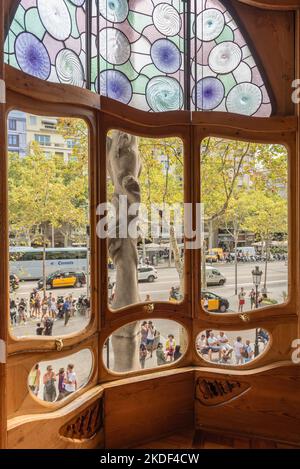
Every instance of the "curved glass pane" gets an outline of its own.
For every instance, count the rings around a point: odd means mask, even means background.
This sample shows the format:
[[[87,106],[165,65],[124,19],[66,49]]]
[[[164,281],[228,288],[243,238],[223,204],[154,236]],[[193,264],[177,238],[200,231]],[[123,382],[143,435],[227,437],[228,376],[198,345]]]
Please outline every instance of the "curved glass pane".
[[[148,319],[131,323],[123,326],[115,331],[107,340],[104,345],[103,352],[103,362],[109,370],[121,373],[125,372],[156,368],[165,365],[171,364],[179,360],[185,353],[187,346],[187,334],[185,328],[175,321],[164,319]]]
[[[199,355],[208,362],[234,366],[244,365],[254,360],[267,349],[270,343],[270,338],[269,333],[260,327],[259,329],[254,329],[242,331],[228,331],[204,330],[197,336],[196,343],[196,348]]]
[[[201,282],[201,303],[203,308],[212,313],[223,314],[227,312],[237,312],[242,313],[259,308],[286,303],[288,296],[288,154],[285,146],[278,144],[262,144],[212,137],[203,140],[201,146],[201,197],[204,215],[204,237],[202,249]]]
[[[85,349],[64,358],[40,362],[36,364],[29,373],[28,381],[28,385],[31,393],[38,398],[46,402],[53,403],[60,401],[65,398],[74,393],[88,382],[93,366],[93,358],[90,349]]]
[[[207,111],[220,111],[260,117],[270,116],[272,111],[270,97],[258,66],[238,25],[223,4],[217,0],[203,0],[191,3],[191,11],[188,11],[187,3],[180,0],[91,0],[91,8],[87,8],[84,0],[21,0],[5,42],[5,59],[7,63],[29,74],[41,79],[89,88],[100,94],[142,110],[160,112],[184,109],[190,105],[191,109]],[[186,87],[191,76],[190,90]],[[86,27],[89,23],[88,33]]]

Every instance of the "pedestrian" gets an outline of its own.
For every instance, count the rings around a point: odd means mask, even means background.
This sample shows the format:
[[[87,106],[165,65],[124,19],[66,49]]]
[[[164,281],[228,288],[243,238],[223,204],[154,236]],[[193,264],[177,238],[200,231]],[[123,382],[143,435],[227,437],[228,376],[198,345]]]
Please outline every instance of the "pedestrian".
[[[167,363],[163,349],[163,344],[159,342],[156,350],[157,364],[158,366],[163,365]]]
[[[40,374],[39,364],[36,364],[34,368],[31,371],[29,375],[28,382],[30,390],[32,391],[35,396],[37,396],[39,391],[40,383]]]
[[[51,365],[47,365],[47,370],[43,377],[44,390],[43,391],[43,397],[44,401],[50,402],[54,402],[56,398],[57,395],[55,383],[56,381],[56,376],[54,371],[53,370]]]
[[[147,334],[147,347],[150,353],[150,358],[152,358],[154,346],[154,342],[156,333],[156,330],[152,322],[153,321],[148,321]]]
[[[40,317],[41,311],[41,299],[39,293],[36,293],[34,299],[33,315],[36,317]]]
[[[151,302],[152,300],[150,294],[147,294],[145,298],[145,302]]]
[[[10,312],[11,326],[16,325],[17,321],[17,306],[15,300],[10,300]]]
[[[179,359],[182,355],[182,353],[180,351],[181,346],[180,345],[176,345],[175,347],[174,356],[173,355],[174,361],[175,361]]]
[[[249,339],[247,339],[245,344],[243,356],[244,356],[245,362],[246,363],[250,362],[253,359],[254,355],[254,351],[251,345],[251,343]]]
[[[45,317],[48,311],[48,300],[47,296],[44,296],[43,300],[42,298],[42,303],[41,307],[42,311],[42,320]]]
[[[166,360],[173,361],[174,357],[174,354],[176,345],[173,333],[168,335],[168,339],[166,342]]]
[[[65,397],[73,393],[77,390],[77,383],[76,374],[74,370],[74,364],[70,364],[67,366],[67,370],[65,380]]]
[[[210,331],[207,339],[207,343],[209,348],[208,355],[211,362],[212,360],[212,353],[218,353],[219,357],[219,362],[221,361],[222,353],[222,349],[218,341],[213,332],[214,331]]]
[[[66,377],[65,370],[64,368],[60,368],[58,374],[57,372],[58,380],[58,390],[59,394],[57,398],[57,402],[58,401],[62,400],[65,396],[66,393],[65,388],[65,383]]]
[[[54,297],[52,297],[51,300],[51,302],[49,310],[49,316],[53,318],[54,319],[56,318],[58,314],[58,310],[56,301]]]
[[[69,299],[70,298],[66,297],[63,305],[64,321],[64,325],[65,327],[68,323],[70,316],[70,304]]]
[[[19,324],[23,321],[25,325],[26,323],[26,303],[24,299],[22,297],[19,303],[18,308]]]
[[[51,313],[52,297],[53,299],[52,294],[52,292],[50,292],[48,296],[47,304],[48,310],[48,312],[51,318]]]
[[[36,335],[43,335],[44,327],[40,325],[42,324],[39,322],[38,324],[37,322]]]
[[[47,336],[52,336],[53,323],[53,319],[52,319],[47,315],[46,314],[44,321],[44,335]]]
[[[227,362],[228,359],[231,358],[231,355],[233,351],[233,347],[230,345],[229,340],[224,331],[220,331],[218,337],[217,335],[217,339],[221,348],[222,352],[222,357],[223,361]]]
[[[250,302],[251,310],[256,307],[256,293],[254,289],[255,288],[252,288],[249,294],[250,300]]]
[[[141,342],[139,352],[139,357],[141,368],[144,369],[145,367],[145,361],[147,357],[147,349],[145,344]]]
[[[244,344],[242,343],[242,339],[239,335],[236,339],[236,341],[234,344],[234,349],[236,361],[236,365],[243,364],[244,364],[244,355],[243,357],[244,351]]]
[[[143,321],[141,325],[141,331],[140,329],[141,337],[141,343],[147,345],[148,328],[147,321]]]
[[[245,302],[245,298],[246,294],[243,287],[241,287],[241,289],[238,295],[238,299],[239,305],[238,310],[239,312],[243,312],[243,310]]]

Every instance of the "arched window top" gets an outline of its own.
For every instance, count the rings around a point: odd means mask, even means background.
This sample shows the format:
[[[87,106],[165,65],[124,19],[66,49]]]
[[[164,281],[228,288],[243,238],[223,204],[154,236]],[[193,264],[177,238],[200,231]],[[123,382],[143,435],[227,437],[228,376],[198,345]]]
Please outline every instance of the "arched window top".
[[[41,79],[84,87],[139,109],[158,112],[185,109],[228,112],[260,117],[270,116],[272,112],[270,97],[257,64],[237,23],[220,0],[51,0],[21,0],[7,36],[5,46],[5,60],[11,65]]]

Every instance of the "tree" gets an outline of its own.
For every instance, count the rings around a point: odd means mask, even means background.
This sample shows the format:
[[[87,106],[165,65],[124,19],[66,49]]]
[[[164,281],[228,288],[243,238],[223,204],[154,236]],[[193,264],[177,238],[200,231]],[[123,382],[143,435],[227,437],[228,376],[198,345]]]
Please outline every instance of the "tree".
[[[265,244],[265,250],[266,254],[265,265],[264,286],[265,292],[267,288],[267,271],[269,252],[269,245],[274,233],[280,232],[283,233],[287,233],[287,200],[282,196],[275,194],[267,195],[264,190],[255,192],[255,198],[249,208],[249,213],[246,217],[243,224],[243,228],[257,234]]]

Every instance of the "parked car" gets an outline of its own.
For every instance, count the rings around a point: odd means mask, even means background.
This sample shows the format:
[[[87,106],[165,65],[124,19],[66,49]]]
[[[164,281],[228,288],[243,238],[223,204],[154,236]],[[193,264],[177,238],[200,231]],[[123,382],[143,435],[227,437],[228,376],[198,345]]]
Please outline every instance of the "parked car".
[[[79,288],[86,284],[86,276],[84,272],[61,272],[57,271],[49,275],[46,280],[46,289],[49,290],[54,288],[75,287]],[[43,279],[41,278],[38,282],[38,288],[41,289],[43,288]]]
[[[19,281],[20,283],[18,276],[14,274],[10,274],[10,291],[11,293],[19,288]]]
[[[224,285],[226,281],[226,277],[217,269],[213,267],[209,266],[206,266],[206,283],[208,286],[217,285]]]
[[[225,298],[208,291],[202,291],[201,296],[201,303],[204,308],[211,312],[220,312],[225,313],[229,308],[229,301]]]
[[[146,265],[142,265],[138,267],[138,279],[139,283],[141,281],[153,282],[158,278],[158,274],[156,269],[152,266]]]

